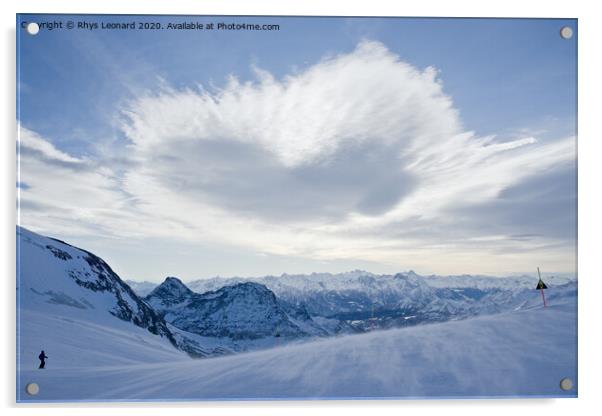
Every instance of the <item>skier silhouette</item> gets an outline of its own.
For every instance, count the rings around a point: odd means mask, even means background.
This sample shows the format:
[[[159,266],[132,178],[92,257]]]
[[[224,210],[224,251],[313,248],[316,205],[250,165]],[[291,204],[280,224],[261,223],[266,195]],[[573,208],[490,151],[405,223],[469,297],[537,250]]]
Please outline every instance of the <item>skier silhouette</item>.
[[[42,350],[38,357],[40,361],[39,369],[44,369],[45,367],[45,359],[49,358],[45,355],[45,354],[44,350]]]

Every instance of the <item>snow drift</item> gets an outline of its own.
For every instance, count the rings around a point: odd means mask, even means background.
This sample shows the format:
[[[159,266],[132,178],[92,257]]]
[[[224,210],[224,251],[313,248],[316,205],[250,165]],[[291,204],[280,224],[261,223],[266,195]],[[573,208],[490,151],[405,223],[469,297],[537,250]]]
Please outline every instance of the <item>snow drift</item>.
[[[164,320],[163,313],[173,313],[173,305],[186,305],[186,316],[195,321],[192,305],[213,316],[216,331],[222,321],[236,330],[237,317],[244,317],[245,327],[252,323],[240,308],[259,304],[265,313],[260,323],[273,332],[272,323],[284,318],[277,300],[267,288],[255,284],[223,286],[203,295],[196,295],[178,281],[171,279],[156,293],[162,296],[150,303],[140,298],[97,256],[54,239],[43,237],[19,227],[17,231],[18,252],[17,267],[17,400],[21,402],[40,401],[78,401],[258,399],[458,397],[575,397],[577,393],[577,349],[576,282],[553,286],[547,291],[550,307],[543,308],[537,291],[520,287],[515,290],[492,290],[486,294],[492,302],[514,307],[493,315],[329,338],[312,338],[301,344],[280,343],[273,337],[256,340],[255,347],[268,349],[206,359],[192,359],[184,351],[205,357],[228,354],[246,349],[225,338],[192,334]],[[423,279],[413,276],[396,276],[391,281],[407,299],[428,299],[431,306],[442,297],[435,286],[424,287]],[[461,278],[456,289],[445,288],[454,301],[475,296],[467,291],[468,277]],[[386,284],[371,276],[355,276],[356,284],[375,287]],[[559,389],[559,381],[569,376],[576,384],[568,393]],[[40,385],[39,395],[29,397],[24,387],[32,381]],[[43,348],[48,356],[46,369],[38,370],[37,356]],[[295,315],[287,311],[285,315],[297,325],[303,323],[305,312]],[[237,314],[224,314],[221,304],[230,306]],[[316,320],[326,327],[327,317]],[[245,296],[234,299],[240,291]]]
[[[34,398],[41,401],[63,400],[144,400],[364,398],[489,397],[577,397],[577,383],[576,307],[569,298],[546,309],[536,308],[471,319],[327,339],[304,344],[213,359],[168,361],[160,363],[111,366],[79,367],[22,371],[21,383],[36,381],[40,386],[40,394]],[[574,389],[567,392],[560,390],[559,383],[563,377],[570,377],[575,383]],[[20,393],[19,400],[28,401],[33,399]]]

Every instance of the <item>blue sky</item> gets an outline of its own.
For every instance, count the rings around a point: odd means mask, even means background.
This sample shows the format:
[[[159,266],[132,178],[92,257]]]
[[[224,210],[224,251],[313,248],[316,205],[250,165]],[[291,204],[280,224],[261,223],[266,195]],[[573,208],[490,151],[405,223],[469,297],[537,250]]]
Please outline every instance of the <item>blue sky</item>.
[[[21,127],[21,224],[36,231],[57,236],[98,252],[128,278],[160,280],[165,273],[192,278],[220,275],[256,275],[287,272],[336,271],[363,268],[382,273],[413,268],[425,273],[504,273],[527,270],[548,263],[555,271],[574,271],[575,219],[576,20],[245,17],[21,16],[26,21],[61,21],[248,22],[280,25],[280,31],[131,31],[43,30],[35,37],[19,31],[19,119]],[[562,25],[573,26],[575,37],[566,41],[558,35]],[[458,162],[451,166],[443,150]]]

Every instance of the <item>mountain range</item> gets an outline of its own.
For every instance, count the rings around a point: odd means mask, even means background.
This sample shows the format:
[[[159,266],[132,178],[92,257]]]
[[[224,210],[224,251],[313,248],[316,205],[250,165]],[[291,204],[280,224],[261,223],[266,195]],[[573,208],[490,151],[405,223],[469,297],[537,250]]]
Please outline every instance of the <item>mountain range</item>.
[[[289,343],[298,343],[329,336],[358,333],[460,319],[532,307],[540,302],[534,277],[495,278],[480,276],[421,276],[412,271],[393,275],[377,275],[359,270],[338,274],[285,275],[254,278],[215,278],[184,283],[176,277],[169,277],[158,286],[145,282],[123,281],[104,260],[89,252],[59,240],[41,236],[18,226],[17,231],[18,253],[18,296],[20,320],[21,353],[35,355],[41,344],[58,347],[60,341],[54,336],[63,330],[98,338],[98,332],[120,333],[118,343],[135,342],[142,345],[161,345],[161,351],[174,351],[196,357],[205,357],[273,347]],[[576,294],[576,281],[560,277],[547,279],[549,301]],[[107,354],[120,348],[96,342],[95,348],[107,349],[97,353]],[[58,323],[62,330],[55,330]]]
[[[177,278],[169,277],[143,299],[167,321],[177,328],[200,335],[238,340],[252,340],[269,337],[296,338],[320,334],[320,329],[303,310],[284,307],[275,294],[262,284],[251,282],[244,282],[203,293],[195,293],[188,288]],[[327,335],[322,331],[321,335]]]
[[[185,289],[193,293],[205,293],[218,291],[244,283],[253,283],[261,285],[273,292],[282,309],[291,316],[296,311],[302,311],[306,323],[310,322],[315,331],[331,334],[364,332],[376,329],[384,329],[457,319],[524,308],[539,300],[535,287],[537,280],[534,276],[500,277],[462,275],[458,276],[421,276],[412,271],[390,275],[377,275],[359,270],[339,274],[317,273],[306,275],[284,275],[252,278],[216,278],[196,280],[188,283]],[[547,276],[546,281],[557,289],[550,296],[554,297],[576,292],[576,282],[565,276]],[[147,282],[130,282],[135,291],[146,293],[151,284]]]

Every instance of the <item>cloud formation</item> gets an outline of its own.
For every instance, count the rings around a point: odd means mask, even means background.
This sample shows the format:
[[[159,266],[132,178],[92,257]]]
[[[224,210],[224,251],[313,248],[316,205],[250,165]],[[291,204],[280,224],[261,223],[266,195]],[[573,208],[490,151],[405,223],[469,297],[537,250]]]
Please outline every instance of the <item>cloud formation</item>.
[[[277,79],[267,71],[256,68],[256,80],[243,82],[232,76],[221,89],[176,89],[164,84],[130,102],[123,112],[121,128],[130,142],[123,150],[132,163],[120,164],[118,169],[108,161],[76,158],[60,150],[31,131],[21,128],[21,180],[31,188],[21,190],[24,202],[56,207],[53,212],[71,212],[62,222],[67,225],[74,214],[80,223],[111,236],[167,236],[241,246],[267,253],[323,259],[359,258],[404,267],[409,261],[427,266],[433,257],[443,256],[446,267],[457,269],[465,266],[463,258],[478,256],[493,265],[501,247],[513,246],[535,249],[556,244],[566,249],[572,243],[565,232],[557,233],[551,225],[559,213],[549,209],[543,222],[521,212],[533,190],[555,178],[572,178],[576,156],[574,137],[542,142],[530,136],[500,143],[495,137],[480,137],[464,128],[435,68],[418,69],[403,61],[379,42],[364,41],[352,52],[326,58],[303,71]],[[554,204],[568,188],[562,186],[540,194],[540,200]],[[42,211],[24,209],[24,225]],[[525,222],[525,233],[512,225]],[[454,266],[454,257],[462,259]]]

